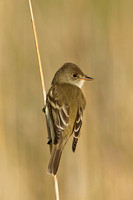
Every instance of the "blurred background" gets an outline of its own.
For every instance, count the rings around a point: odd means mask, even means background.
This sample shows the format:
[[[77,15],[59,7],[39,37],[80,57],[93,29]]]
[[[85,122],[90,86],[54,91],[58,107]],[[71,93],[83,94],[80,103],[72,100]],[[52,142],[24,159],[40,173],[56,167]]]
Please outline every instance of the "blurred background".
[[[46,87],[48,89],[55,72],[60,67],[66,62],[73,62],[80,66],[83,71],[90,76],[92,76],[95,80],[84,85],[83,89],[87,102],[81,136],[75,153],[73,154],[71,149],[72,137],[69,141],[64,150],[58,174],[60,194],[62,200],[133,200],[133,3],[129,0],[126,1],[122,0],[54,0],[32,0],[33,7],[40,49]],[[53,177],[47,174],[47,167],[50,155],[47,143],[47,133],[44,114],[42,113],[43,101],[40,78],[32,28],[28,4],[28,0],[19,1],[15,0],[1,0],[0,3],[0,200],[41,200],[46,199],[50,200],[55,199]]]

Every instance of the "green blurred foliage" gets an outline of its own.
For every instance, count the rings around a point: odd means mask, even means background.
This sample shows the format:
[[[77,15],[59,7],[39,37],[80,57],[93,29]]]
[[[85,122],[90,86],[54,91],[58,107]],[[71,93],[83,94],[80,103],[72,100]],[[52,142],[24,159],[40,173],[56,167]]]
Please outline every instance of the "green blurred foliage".
[[[95,80],[86,84],[83,89],[87,102],[81,136],[75,155],[71,152],[71,139],[64,150],[58,174],[61,199],[86,200],[132,200],[133,196],[133,96],[132,88],[133,84],[133,28],[132,24],[133,18],[133,4],[131,1],[115,0],[76,0],[48,0],[32,1],[44,73],[46,88],[49,89],[52,78],[57,69],[65,62],[73,62],[79,65],[85,73],[95,78]],[[47,167],[49,159],[49,149],[47,145],[47,133],[44,114],[41,112],[43,105],[43,101],[36,53],[28,5],[28,1],[21,1],[13,0],[10,2],[6,0],[0,0],[0,23],[1,27],[0,36],[0,200],[30,200],[55,199],[53,178],[47,174]]]

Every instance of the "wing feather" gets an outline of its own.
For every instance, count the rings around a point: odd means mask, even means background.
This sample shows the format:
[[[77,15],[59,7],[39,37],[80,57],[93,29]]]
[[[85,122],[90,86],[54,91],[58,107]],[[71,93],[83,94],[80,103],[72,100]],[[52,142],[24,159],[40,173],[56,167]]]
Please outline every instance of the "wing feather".
[[[61,104],[58,98],[54,93],[54,88],[51,88],[47,95],[47,101],[48,107],[50,111],[51,116],[53,123],[54,132],[55,132],[54,138],[52,138],[52,142],[55,144],[57,144],[62,135],[62,133],[68,125],[69,121],[69,106],[66,104]]]
[[[80,131],[82,124],[83,111],[84,110],[80,107],[77,112],[75,123],[73,129],[73,138],[74,136],[73,140],[72,147],[73,152],[75,152],[77,143],[78,141],[79,136],[80,138]]]

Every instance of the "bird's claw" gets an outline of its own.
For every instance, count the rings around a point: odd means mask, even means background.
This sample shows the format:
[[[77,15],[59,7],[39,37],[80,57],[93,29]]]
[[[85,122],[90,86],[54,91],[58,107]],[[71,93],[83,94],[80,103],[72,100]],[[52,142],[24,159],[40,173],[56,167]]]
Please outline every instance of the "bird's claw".
[[[46,106],[44,106],[44,109],[43,107],[42,112],[46,113],[45,112]]]
[[[46,143],[50,145],[52,141],[52,139],[51,139]]]

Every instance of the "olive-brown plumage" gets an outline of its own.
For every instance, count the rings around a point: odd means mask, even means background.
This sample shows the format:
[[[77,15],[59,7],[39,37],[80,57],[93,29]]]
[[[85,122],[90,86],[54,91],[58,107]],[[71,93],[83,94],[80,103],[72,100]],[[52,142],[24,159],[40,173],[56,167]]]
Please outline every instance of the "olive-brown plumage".
[[[76,146],[80,135],[80,131],[82,124],[83,111],[85,107],[86,103],[84,96],[80,88],[81,88],[85,80],[91,80],[93,79],[87,76],[82,72],[78,66],[72,63],[65,63],[56,73],[53,79],[51,87],[48,92],[47,94],[46,103],[46,113],[48,128],[49,129],[52,141],[51,140],[52,144],[51,156],[48,167],[48,173],[55,175],[57,172],[61,156],[63,149],[69,138],[73,133],[73,139],[72,148],[73,152],[75,152]]]

